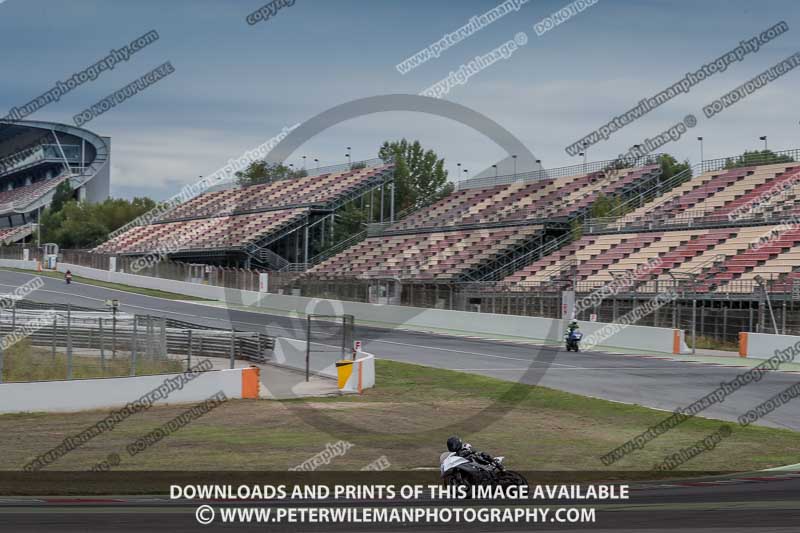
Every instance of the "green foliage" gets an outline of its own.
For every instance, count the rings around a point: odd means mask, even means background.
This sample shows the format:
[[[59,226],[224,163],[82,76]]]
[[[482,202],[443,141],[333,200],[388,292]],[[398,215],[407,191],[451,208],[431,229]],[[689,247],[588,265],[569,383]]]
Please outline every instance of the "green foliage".
[[[85,202],[80,203],[74,200],[69,200],[58,210],[54,209],[53,205],[43,211],[41,219],[42,242],[53,242],[58,244],[60,248],[88,248],[96,246],[105,240],[108,234],[155,207],[155,202],[148,198],[135,198],[131,201],[123,199],[108,199],[103,202],[93,204]]]
[[[736,158],[726,158],[725,170],[739,167],[774,164],[794,162],[794,159],[785,155],[779,155],[769,150],[753,151],[746,151],[740,156]]]
[[[418,140],[411,142],[403,139],[399,141],[384,142],[379,151],[379,157],[385,161],[394,160],[395,164],[395,205],[397,211],[428,204],[444,197],[452,192],[454,184],[447,182],[448,174],[444,167],[444,159],[438,158],[437,154],[431,150],[424,150]]]
[[[252,162],[244,171],[239,171],[235,173],[238,185],[245,187],[255,185],[275,182],[280,180],[298,178],[308,176],[305,170],[295,170],[280,163],[270,163],[263,160]]]
[[[661,177],[661,181],[664,181],[691,168],[688,160],[680,163],[672,156],[668,154],[664,154],[659,157],[659,162],[662,172]],[[691,179],[691,173],[687,173],[686,180]]]
[[[334,242],[339,242],[363,230],[367,219],[367,215],[355,202],[351,202],[338,212],[337,211],[334,228]]]
[[[66,203],[74,198],[74,191],[70,185],[69,180],[65,180],[56,187],[52,201],[50,206],[54,212],[61,211],[65,203]]]
[[[583,234],[583,223],[577,218],[573,218],[570,223],[571,229],[570,227],[571,236],[572,240],[577,240],[581,238]]]

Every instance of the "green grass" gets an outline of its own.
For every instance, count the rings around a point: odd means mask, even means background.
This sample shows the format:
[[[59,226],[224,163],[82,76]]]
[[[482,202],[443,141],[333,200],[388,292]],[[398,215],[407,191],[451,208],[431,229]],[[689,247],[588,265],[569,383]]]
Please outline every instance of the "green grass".
[[[181,470],[287,470],[326,448],[326,444],[345,440],[355,445],[342,457],[336,458],[322,470],[357,470],[385,455],[394,470],[436,467],[447,438],[455,432],[481,450],[504,456],[509,467],[520,470],[581,472],[598,471],[601,477],[625,470],[638,477],[668,456],[718,430],[723,422],[699,418],[688,420],[610,467],[604,466],[599,457],[670,415],[662,411],[585,397],[541,387],[515,384],[487,377],[382,360],[377,361],[377,387],[357,396],[285,401],[239,400],[228,402],[133,458],[123,452],[128,444],[186,410],[186,406],[157,407],[134,416],[66,456],[49,469],[86,470],[113,452],[123,457],[118,470],[176,471]],[[699,455],[679,468],[677,472],[748,471],[797,463],[800,456],[800,435],[793,431],[753,426],[744,428],[730,422],[733,433],[712,450]],[[0,415],[0,469],[13,470],[105,416],[105,411],[67,414]]]
[[[13,345],[3,352],[3,363],[2,376],[4,382],[22,382],[62,380],[66,379],[68,362],[66,354],[57,351],[54,357],[50,350],[38,347],[31,347],[27,339]],[[104,367],[99,356],[72,355],[72,379],[82,379],[130,376],[131,368],[129,354],[118,354],[113,360],[108,348]],[[136,366],[136,375],[148,375],[164,373],[178,373],[185,369],[182,361],[150,358],[139,355]]]
[[[729,351],[738,352],[739,348],[738,342],[719,340],[712,337],[702,336],[697,336],[695,344],[697,349],[707,349]],[[687,344],[691,349],[692,345],[691,340],[691,335],[687,335],[686,340]]]
[[[173,300],[198,301],[214,301],[214,300],[153,289],[141,288],[120,284],[95,280],[73,275],[73,282],[77,282],[131,293]],[[44,271],[35,273],[41,276],[55,278],[63,280],[64,276],[61,272],[54,272]],[[2,268],[1,270],[20,272],[32,274],[29,270],[13,268]]]

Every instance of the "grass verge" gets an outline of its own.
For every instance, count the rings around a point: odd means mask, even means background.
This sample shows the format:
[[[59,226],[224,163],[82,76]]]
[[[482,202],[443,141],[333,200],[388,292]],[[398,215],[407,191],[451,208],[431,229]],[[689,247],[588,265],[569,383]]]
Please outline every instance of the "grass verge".
[[[155,289],[140,288],[116,283],[100,281],[73,275],[73,282],[77,282],[136,294],[173,300],[200,301],[210,302],[214,300],[168,292]],[[64,274],[57,272],[50,272],[44,271],[35,273],[29,270],[13,268],[2,268],[0,270],[4,270],[31,274],[63,280]]]
[[[436,466],[448,435],[456,432],[479,449],[505,456],[509,467],[520,470],[589,472],[593,471],[647,471],[663,459],[717,431],[724,422],[699,418],[690,419],[609,467],[603,465],[599,457],[670,415],[666,412],[590,398],[537,386],[519,385],[487,377],[382,360],[377,362],[377,387],[359,396],[285,401],[252,400],[230,401],[133,457],[125,453],[126,446],[186,410],[187,406],[156,407],[135,415],[63,457],[47,470],[86,470],[113,452],[123,458],[116,470],[182,471],[287,470],[325,449],[328,444],[343,440],[354,444],[346,454],[335,458],[321,470],[358,470],[385,455],[394,471]],[[798,433],[788,430],[728,424],[733,433],[712,449],[679,466],[679,472],[748,471],[795,463],[800,453]],[[0,469],[14,470],[102,418],[108,413],[98,411],[69,414],[21,414],[0,416]]]
[[[52,351],[44,348],[30,346],[29,340],[22,340],[3,351],[2,379],[4,383],[61,380],[66,379],[68,362],[66,354],[57,352],[53,355]],[[117,353],[117,358],[112,358],[110,347],[106,347],[105,362],[98,356],[72,355],[72,379],[84,379],[108,377],[122,377],[131,375],[131,362],[129,354]],[[182,361],[148,357],[140,354],[136,362],[136,375],[149,375],[165,373],[178,373],[183,371],[185,366]]]

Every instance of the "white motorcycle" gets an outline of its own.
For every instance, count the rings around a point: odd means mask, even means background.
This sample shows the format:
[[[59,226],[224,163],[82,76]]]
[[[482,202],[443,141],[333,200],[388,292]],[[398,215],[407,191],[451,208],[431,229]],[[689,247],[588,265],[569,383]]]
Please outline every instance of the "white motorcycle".
[[[520,474],[514,471],[506,469],[503,464],[504,456],[492,457],[485,454],[481,456],[472,453],[467,459],[454,452],[448,452],[441,453],[440,460],[440,471],[443,482],[449,485],[463,485],[468,486],[479,485],[528,485],[527,480]]]

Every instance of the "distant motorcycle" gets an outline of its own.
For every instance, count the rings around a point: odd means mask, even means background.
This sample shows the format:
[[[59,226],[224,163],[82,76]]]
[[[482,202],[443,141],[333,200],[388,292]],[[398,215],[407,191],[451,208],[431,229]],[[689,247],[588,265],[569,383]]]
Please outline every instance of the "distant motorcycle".
[[[582,338],[582,334],[580,331],[574,330],[565,335],[566,347],[566,351],[572,351],[579,352],[579,343]]]
[[[66,284],[71,284],[72,279],[72,275],[69,271],[65,274],[65,278]]]
[[[449,485],[463,485],[468,487],[475,485],[499,485],[503,486],[518,485],[528,485],[527,480],[519,473],[505,468],[503,464],[504,456],[492,457],[487,454],[472,454],[467,458],[461,456],[456,453],[447,451],[440,455],[440,468],[442,480]]]

